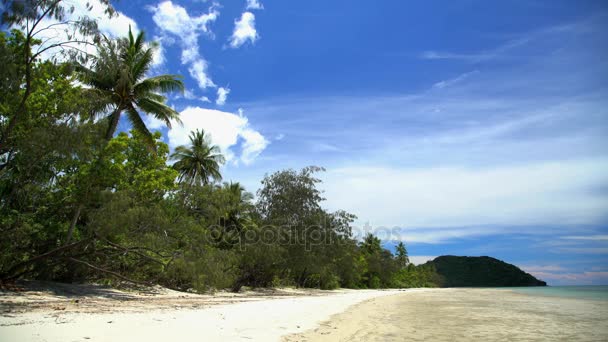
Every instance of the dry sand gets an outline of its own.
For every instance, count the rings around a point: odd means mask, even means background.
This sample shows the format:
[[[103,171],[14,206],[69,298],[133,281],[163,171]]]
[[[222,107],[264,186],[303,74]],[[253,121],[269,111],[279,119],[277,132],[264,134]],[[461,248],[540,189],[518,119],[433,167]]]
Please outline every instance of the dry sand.
[[[235,294],[221,293],[211,296],[188,294],[162,289],[143,292],[125,292],[88,286],[68,286],[58,290],[54,285],[53,290],[43,289],[21,293],[0,292],[0,342],[9,341],[137,341],[156,342],[187,341],[279,341],[281,336],[313,329],[319,323],[357,303],[370,299],[400,293],[396,290],[386,291],[367,291],[345,290],[332,291],[298,290],[288,289]]]
[[[153,342],[188,341],[322,341],[554,341],[608,341],[608,307],[605,302],[547,297],[532,297],[505,290],[473,289],[417,289],[402,291],[349,290],[329,291],[299,290],[287,289],[239,293],[222,293],[204,296],[177,292],[159,288],[150,290],[125,292],[94,286],[54,286],[50,290],[43,286],[35,291],[15,292],[0,292],[0,341],[140,341]]]
[[[438,289],[433,291],[415,292],[408,292],[394,296],[374,299],[358,304],[320,324],[320,327],[305,333],[286,337],[283,341],[608,341],[608,303],[604,301],[583,300],[564,298],[528,296],[505,290],[475,289]]]

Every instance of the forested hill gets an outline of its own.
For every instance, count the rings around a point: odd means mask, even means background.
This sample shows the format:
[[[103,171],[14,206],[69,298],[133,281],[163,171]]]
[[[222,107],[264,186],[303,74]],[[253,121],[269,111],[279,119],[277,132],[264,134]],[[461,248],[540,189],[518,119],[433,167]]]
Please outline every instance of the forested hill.
[[[516,266],[491,257],[484,256],[478,257],[454,256],[440,256],[426,263],[434,266],[438,274],[442,279],[442,287],[497,287],[520,286],[546,286],[546,282],[537,279],[533,276],[523,271]]]

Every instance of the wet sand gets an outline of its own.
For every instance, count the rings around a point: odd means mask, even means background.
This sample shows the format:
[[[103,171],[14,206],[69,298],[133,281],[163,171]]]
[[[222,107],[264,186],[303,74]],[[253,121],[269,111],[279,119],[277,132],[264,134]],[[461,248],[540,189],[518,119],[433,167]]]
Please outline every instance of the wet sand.
[[[608,302],[552,297],[529,296],[506,290],[476,289],[438,289],[433,291],[407,292],[388,297],[375,298],[356,305],[324,322],[318,328],[303,333],[284,337],[283,341],[499,341],[608,341]]]

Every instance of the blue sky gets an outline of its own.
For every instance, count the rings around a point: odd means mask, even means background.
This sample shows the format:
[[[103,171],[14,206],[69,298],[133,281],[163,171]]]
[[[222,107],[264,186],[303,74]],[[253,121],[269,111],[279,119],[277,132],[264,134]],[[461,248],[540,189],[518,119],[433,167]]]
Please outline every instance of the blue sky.
[[[230,159],[223,169],[226,179],[243,182],[250,191],[256,190],[263,175],[284,168],[299,168],[309,165],[324,166],[326,207],[356,213],[358,231],[378,231],[390,247],[403,239],[417,262],[443,254],[493,256],[516,264],[552,284],[608,284],[608,4],[604,1],[517,0],[505,2],[473,1],[379,1],[375,2],[308,0],[171,1],[131,0],[116,3],[122,17],[100,21],[101,30],[114,37],[125,33],[130,25],[160,42],[154,72],[183,74],[188,91],[182,96],[171,96],[169,103],[182,113],[183,126],[168,130],[158,122],[148,118],[149,127],[160,130],[171,147],[186,143],[189,130],[204,128]]]

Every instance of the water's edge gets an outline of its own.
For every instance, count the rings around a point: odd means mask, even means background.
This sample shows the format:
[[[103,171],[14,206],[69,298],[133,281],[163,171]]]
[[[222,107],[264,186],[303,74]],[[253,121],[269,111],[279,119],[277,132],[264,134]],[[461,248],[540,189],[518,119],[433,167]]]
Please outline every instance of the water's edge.
[[[588,286],[558,286],[536,287],[523,287],[501,288],[497,289],[509,290],[517,293],[534,296],[545,296],[567,298],[577,299],[596,300],[608,301],[608,286],[604,285],[592,285]]]

